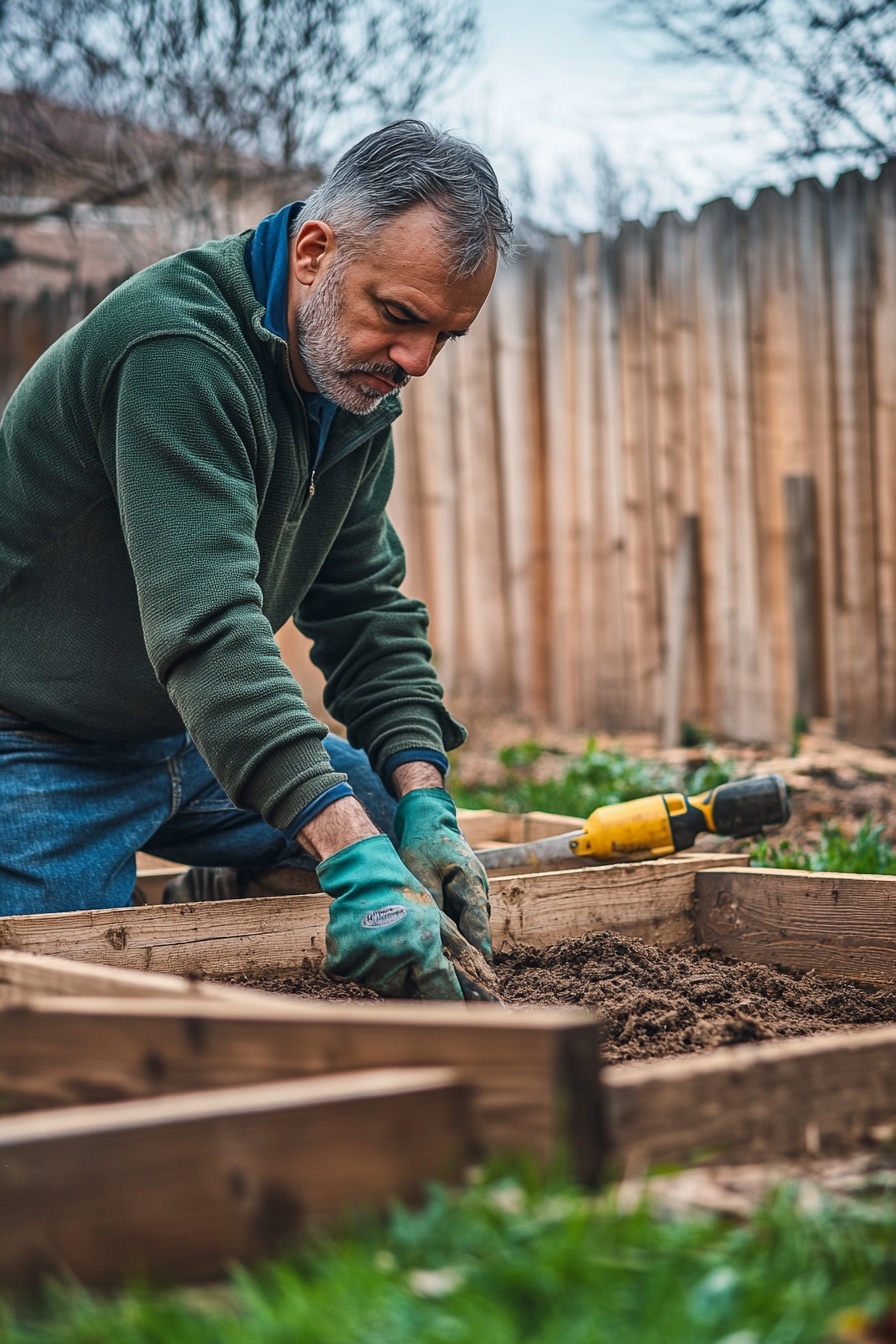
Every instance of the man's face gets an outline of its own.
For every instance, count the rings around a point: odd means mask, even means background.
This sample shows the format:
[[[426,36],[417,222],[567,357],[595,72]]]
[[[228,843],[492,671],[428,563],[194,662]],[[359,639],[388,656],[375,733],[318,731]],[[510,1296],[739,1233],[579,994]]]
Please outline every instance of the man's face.
[[[366,415],[388,394],[425,372],[448,340],[463,336],[481,309],[494,278],[495,263],[490,261],[471,277],[459,280],[450,276],[450,254],[438,231],[438,217],[430,206],[419,205],[401,215],[362,243],[360,250],[340,253],[337,240],[327,226],[309,221],[294,240],[293,271],[290,282],[290,306],[295,344],[291,357],[298,382],[307,390],[317,390],[342,408]]]

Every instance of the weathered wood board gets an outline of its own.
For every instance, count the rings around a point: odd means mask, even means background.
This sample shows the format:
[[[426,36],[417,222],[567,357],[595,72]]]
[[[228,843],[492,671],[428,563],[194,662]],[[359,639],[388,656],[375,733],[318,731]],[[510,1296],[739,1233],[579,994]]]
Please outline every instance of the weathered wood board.
[[[48,955],[1,950],[0,955],[0,1007],[27,1002],[35,995],[56,996],[96,996],[149,998],[174,996],[191,1000],[225,999],[243,1002],[247,996],[253,998],[268,997],[261,991],[170,975],[83,963]]]
[[[490,883],[492,936],[496,950],[507,950],[520,945],[542,947],[592,932],[617,931],[658,946],[683,946],[695,941],[691,914],[696,874],[705,869],[749,862],[746,856],[697,855],[642,863],[619,864],[551,873],[497,878]]]
[[[740,1163],[843,1150],[867,1137],[872,1130],[896,1123],[896,1026],[881,1026],[795,1039],[734,1046],[696,1055],[610,1066],[602,1074],[611,1161],[629,1173],[659,1162],[693,1163],[715,1161]]]
[[[130,969],[194,976],[259,975],[283,971],[323,958],[329,900],[323,895],[310,895],[8,917],[0,921],[0,948],[35,952]],[[593,931],[615,929],[660,945],[681,945],[694,941],[691,919],[695,874],[704,869],[737,864],[738,856],[703,855],[683,858],[496,879],[491,885],[493,943],[498,950],[524,943],[540,946]]]
[[[723,868],[696,876],[695,920],[697,940],[719,947],[724,953],[741,960],[815,971],[820,975],[890,984],[896,980],[896,878],[765,869],[732,870]]]
[[[574,816],[538,811],[517,814],[505,812],[471,809],[458,809],[458,823],[473,848],[486,848],[492,841],[500,843],[519,844],[550,837],[579,829],[584,825],[584,818]]]
[[[243,1001],[123,1000],[34,998],[27,1008],[0,1011],[0,1111],[136,1098],[194,1089],[240,1085],[359,1069],[418,1065],[454,1067],[473,1090],[473,1104],[482,1141],[488,1152],[527,1151],[545,1163],[563,1156],[583,1181],[595,1180],[603,1157],[599,1075],[600,1026],[580,1009],[538,1009],[512,1012],[489,1005],[317,1003],[267,995],[246,995]]]
[[[248,1263],[290,1244],[307,1231],[349,1212],[398,1200],[418,1200],[431,1179],[457,1180],[476,1151],[466,1087],[449,1069],[375,1071],[0,1118],[0,1206],[8,1213],[0,1221],[0,1286],[16,1291],[34,1290],[47,1275],[99,1286],[141,1278],[184,1282],[221,1273],[235,1261]]]

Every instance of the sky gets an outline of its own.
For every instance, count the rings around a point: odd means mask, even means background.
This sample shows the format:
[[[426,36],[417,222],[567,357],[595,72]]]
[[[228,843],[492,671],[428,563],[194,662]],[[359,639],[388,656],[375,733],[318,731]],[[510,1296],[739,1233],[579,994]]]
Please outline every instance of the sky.
[[[594,228],[606,192],[600,193],[591,167],[597,145],[610,158],[626,190],[628,214],[676,208],[691,216],[701,202],[733,193],[743,205],[756,189],[781,176],[773,164],[774,130],[762,116],[741,105],[735,113],[720,110],[726,94],[738,96],[729,71],[658,60],[663,44],[658,35],[634,31],[618,19],[608,20],[598,0],[481,0],[482,47],[476,64],[447,95],[432,99],[426,110],[444,125],[469,135],[489,153],[510,196],[521,184],[520,160],[525,161],[533,182],[540,220],[558,227]]]

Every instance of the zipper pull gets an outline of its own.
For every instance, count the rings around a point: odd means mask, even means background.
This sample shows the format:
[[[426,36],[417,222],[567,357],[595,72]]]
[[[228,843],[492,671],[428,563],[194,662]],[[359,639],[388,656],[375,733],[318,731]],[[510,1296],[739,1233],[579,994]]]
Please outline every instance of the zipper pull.
[[[308,497],[311,498],[315,495],[315,471],[312,469],[309,482]]]

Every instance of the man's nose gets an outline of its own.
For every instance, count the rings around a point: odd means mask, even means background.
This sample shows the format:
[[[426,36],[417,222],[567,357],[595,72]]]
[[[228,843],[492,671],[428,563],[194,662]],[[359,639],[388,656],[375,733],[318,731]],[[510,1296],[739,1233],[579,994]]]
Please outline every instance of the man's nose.
[[[405,333],[392,343],[389,352],[390,359],[402,368],[410,376],[419,377],[426,373],[436,355],[437,337],[423,332]]]

